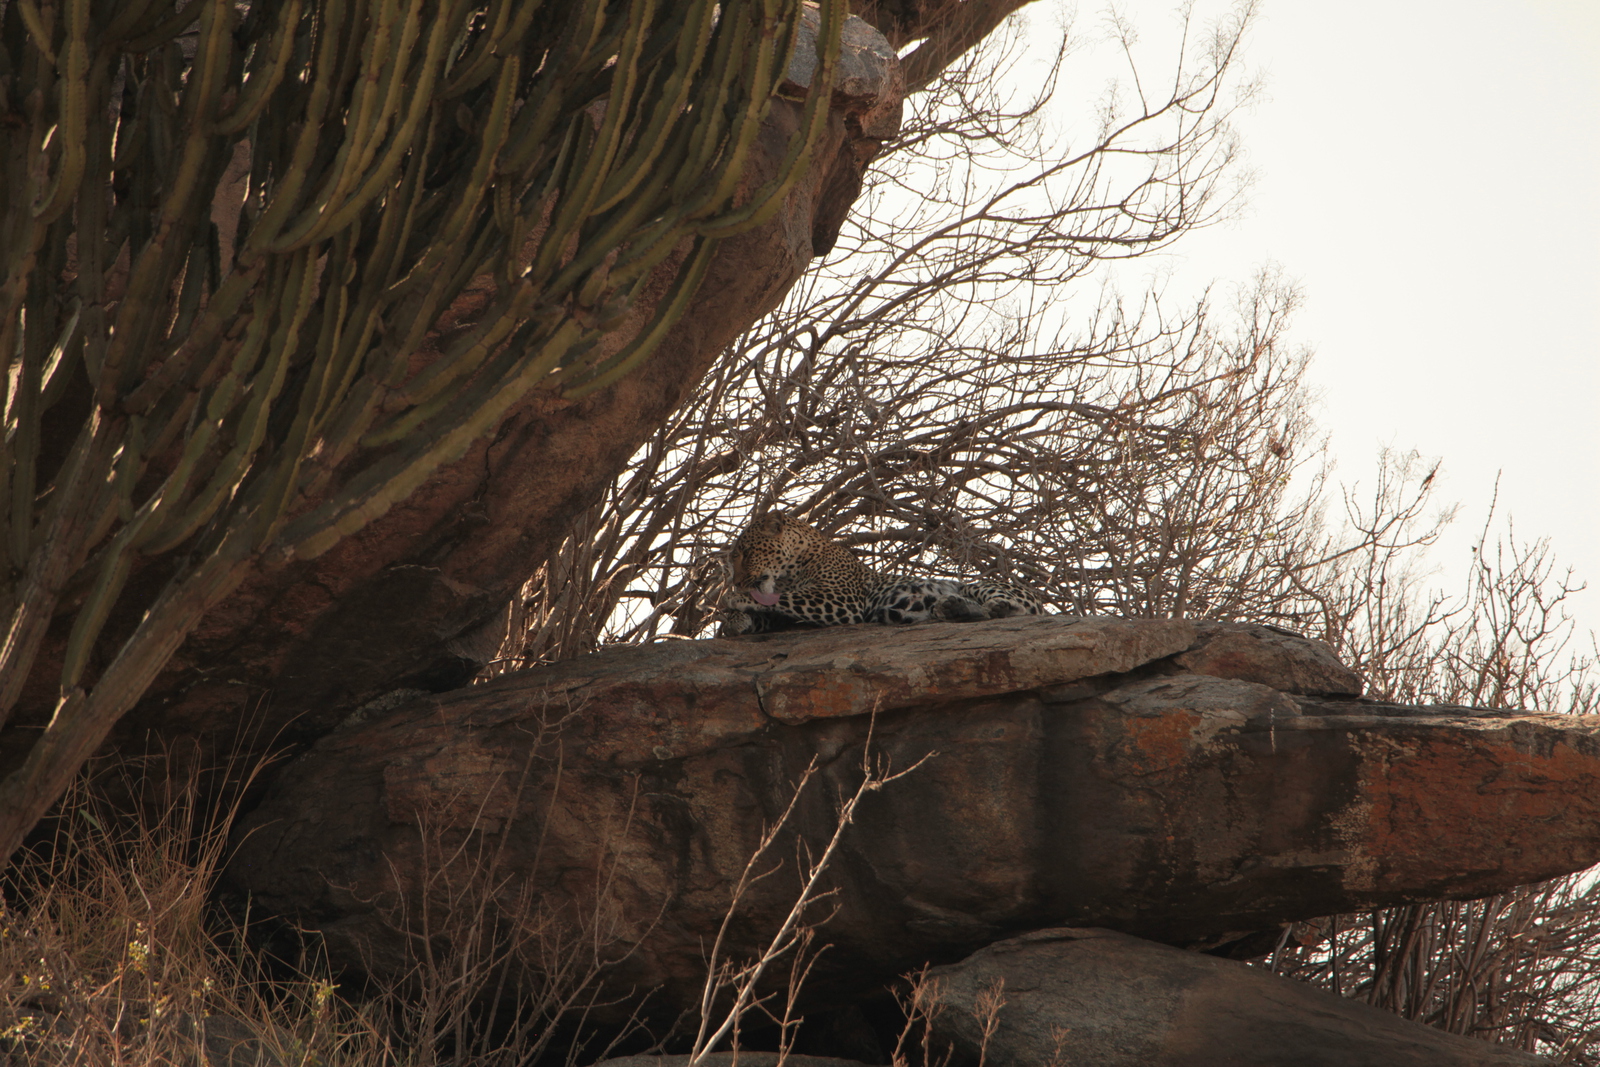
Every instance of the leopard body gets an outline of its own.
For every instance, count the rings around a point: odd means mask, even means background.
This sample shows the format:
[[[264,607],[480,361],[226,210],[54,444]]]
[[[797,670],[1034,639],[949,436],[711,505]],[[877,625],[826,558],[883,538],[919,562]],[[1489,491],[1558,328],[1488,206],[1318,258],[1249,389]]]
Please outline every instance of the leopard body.
[[[726,636],[800,627],[829,626],[866,622],[894,624],[934,621],[972,621],[1041,612],[1038,598],[1014,586],[991,582],[966,582],[885,575],[865,565],[850,549],[810,525],[775,511],[752,521],[735,542],[730,554],[736,592],[723,609],[721,635]]]

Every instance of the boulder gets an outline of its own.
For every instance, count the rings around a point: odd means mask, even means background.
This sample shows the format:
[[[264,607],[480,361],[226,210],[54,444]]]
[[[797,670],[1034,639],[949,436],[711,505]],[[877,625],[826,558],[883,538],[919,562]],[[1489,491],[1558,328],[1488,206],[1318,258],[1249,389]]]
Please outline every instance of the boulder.
[[[425,899],[424,887],[484,879],[511,910],[530,898],[577,930],[610,930],[616,982],[660,991],[658,1003],[674,1009],[697,1001],[708,944],[762,835],[780,819],[810,766],[811,778],[726,932],[729,954],[745,958],[765,944],[795,899],[798,849],[823,847],[867,760],[913,773],[864,798],[826,877],[833,894],[813,915],[829,945],[807,983],[814,1000],[841,1002],[926,962],[953,962],[994,941],[1050,926],[1101,926],[1176,946],[1218,948],[1292,921],[1389,904],[1479,896],[1584,868],[1600,860],[1600,720],[1509,711],[1395,706],[1327,693],[1353,687],[1330,670],[1325,647],[1252,627],[1056,616],[900,628],[865,626],[619,649],[412,701],[346,724],[285,770],[242,825],[229,878],[256,903],[324,930],[336,959],[382,972],[402,966],[401,902]]]
[[[1245,964],[1173,948],[1102,929],[1052,929],[993,944],[957,964],[931,970],[927,978],[937,986],[932,999],[942,1009],[933,1020],[935,1034],[955,1046],[959,1067],[977,1064],[981,1053],[986,1067],[1046,1067],[1053,1064],[1104,1067],[1528,1067],[1554,1061],[1432,1029],[1390,1013]],[[993,1029],[986,1038],[981,1021],[996,1002]]]
[[[1186,672],[1259,683],[1287,693],[1303,695],[1361,696],[1363,686],[1357,674],[1338,660],[1330,646],[1272,626],[1230,624],[1204,621],[1195,623],[1197,637],[1193,645],[1173,661]]]

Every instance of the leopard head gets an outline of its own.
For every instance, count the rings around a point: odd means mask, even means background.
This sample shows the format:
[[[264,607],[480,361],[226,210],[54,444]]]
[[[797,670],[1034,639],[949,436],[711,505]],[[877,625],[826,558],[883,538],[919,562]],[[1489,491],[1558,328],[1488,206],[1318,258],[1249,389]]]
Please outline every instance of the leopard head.
[[[766,606],[777,604],[780,592],[799,592],[865,571],[864,567],[849,550],[808,524],[789,517],[781,511],[773,511],[754,519],[736,540],[730,554],[735,587],[746,592],[756,603]]]

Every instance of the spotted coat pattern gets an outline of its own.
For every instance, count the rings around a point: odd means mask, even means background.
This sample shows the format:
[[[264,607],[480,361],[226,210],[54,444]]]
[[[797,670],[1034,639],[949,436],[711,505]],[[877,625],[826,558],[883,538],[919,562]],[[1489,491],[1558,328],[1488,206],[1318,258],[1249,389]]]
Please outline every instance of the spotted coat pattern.
[[[918,579],[880,574],[860,561],[851,550],[810,525],[775,511],[753,521],[741,534],[730,551],[735,592],[723,606],[720,635],[726,636],[786,629],[870,622],[892,624],[931,621],[968,621],[1041,613],[1038,598],[1016,587],[990,582],[961,583],[939,579]]]

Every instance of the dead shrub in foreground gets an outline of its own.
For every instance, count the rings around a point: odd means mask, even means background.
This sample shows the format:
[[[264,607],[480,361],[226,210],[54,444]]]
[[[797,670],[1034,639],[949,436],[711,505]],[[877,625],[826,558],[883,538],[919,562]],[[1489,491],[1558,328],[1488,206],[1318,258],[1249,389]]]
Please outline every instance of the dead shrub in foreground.
[[[590,1009],[600,956],[556,935],[537,907],[527,907],[518,926],[504,905],[494,855],[462,845],[442,855],[438,835],[426,840],[428,904],[417,909],[422,935],[411,940],[410,973],[356,991],[342,988],[312,942],[295,960],[275,959],[256,949],[249,930],[214,906],[213,891],[226,858],[231,811],[209,807],[193,776],[185,786],[128,806],[111,804],[82,777],[59,808],[51,835],[15,863],[0,914],[0,1048],[31,1064],[101,1067],[190,1067],[219,1063],[290,1067],[497,1067],[563,1060],[549,1054],[560,1025]],[[548,942],[541,969],[515,963],[534,937]],[[121,768],[127,792],[137,795],[143,781],[134,765]],[[575,1040],[564,1060],[574,1062],[585,1045]]]
[[[381,1062],[368,1057],[374,1032],[337,1000],[328,974],[310,966],[287,978],[245,947],[240,931],[220,922],[209,896],[225,854],[228,813],[203,806],[195,776],[133,813],[116,810],[80,778],[60,805],[52,833],[13,866],[0,928],[0,1032],[9,1048],[30,1063],[104,1065],[191,1065],[221,1059],[232,1050],[265,1063],[338,1065]],[[120,768],[130,783],[139,781],[136,763]]]

